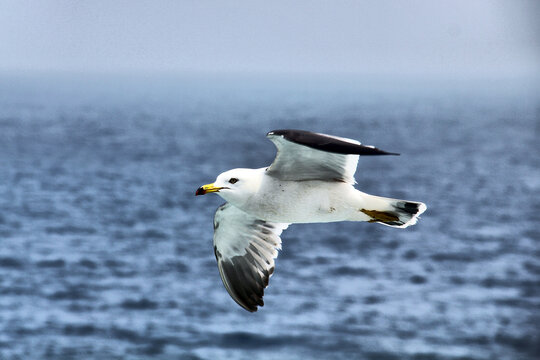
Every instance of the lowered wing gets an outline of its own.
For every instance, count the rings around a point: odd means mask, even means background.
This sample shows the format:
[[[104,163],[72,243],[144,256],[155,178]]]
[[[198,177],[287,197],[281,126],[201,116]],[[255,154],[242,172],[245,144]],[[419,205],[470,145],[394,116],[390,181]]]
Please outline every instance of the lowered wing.
[[[270,223],[256,218],[227,203],[217,209],[214,219],[214,250],[223,284],[233,299],[245,309],[252,312],[257,311],[257,307],[264,305],[263,299],[264,291],[274,270],[276,257],[281,246],[280,234],[287,228],[289,224]]]

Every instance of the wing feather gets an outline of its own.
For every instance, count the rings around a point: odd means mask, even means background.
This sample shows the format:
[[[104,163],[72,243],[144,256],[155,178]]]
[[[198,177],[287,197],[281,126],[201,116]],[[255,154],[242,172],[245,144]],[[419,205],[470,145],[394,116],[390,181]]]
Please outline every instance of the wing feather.
[[[274,270],[276,257],[281,246],[280,234],[289,224],[270,223],[256,218],[227,203],[219,207],[214,218],[214,250],[221,278],[226,289],[234,300],[245,309],[252,312],[257,310],[257,306],[263,306],[264,289],[268,286],[269,279]]]
[[[267,174],[282,180],[293,180],[297,181],[310,180],[340,181],[355,184],[354,175],[360,155],[399,155],[380,150],[372,146],[366,146],[355,140],[301,130],[275,130],[268,133],[267,137],[274,143],[278,150],[275,160],[267,170]]]

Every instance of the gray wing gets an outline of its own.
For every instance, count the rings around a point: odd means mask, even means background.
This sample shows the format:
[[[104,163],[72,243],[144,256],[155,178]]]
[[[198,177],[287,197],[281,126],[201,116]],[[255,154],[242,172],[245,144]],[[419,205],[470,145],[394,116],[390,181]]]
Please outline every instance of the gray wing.
[[[267,170],[267,174],[282,180],[317,180],[340,181],[355,184],[354,175],[360,155],[399,155],[383,151],[371,146],[366,146],[355,140],[301,130],[275,130],[268,133],[267,137],[274,143],[278,150],[275,160]]]
[[[287,228],[288,224],[266,222],[256,218],[227,203],[217,209],[214,219],[214,250],[223,284],[233,299],[245,309],[251,312],[257,311],[257,306],[263,306],[264,289],[268,286],[269,279],[274,270],[276,257],[281,246],[280,234]]]

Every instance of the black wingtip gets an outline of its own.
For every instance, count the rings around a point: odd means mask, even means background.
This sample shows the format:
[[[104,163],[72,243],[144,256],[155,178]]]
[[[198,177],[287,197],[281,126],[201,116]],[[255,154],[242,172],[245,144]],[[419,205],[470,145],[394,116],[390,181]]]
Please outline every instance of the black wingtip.
[[[389,155],[398,156],[401,154],[397,153],[384,151],[374,147],[368,146],[366,146],[363,150],[362,154],[359,155]]]
[[[289,141],[323,151],[347,155],[347,154],[368,155],[394,155],[398,157],[399,153],[387,152],[371,146],[353,143],[328,135],[316,133],[304,130],[290,129],[283,129],[279,130],[274,130],[267,133],[267,136],[282,136]]]

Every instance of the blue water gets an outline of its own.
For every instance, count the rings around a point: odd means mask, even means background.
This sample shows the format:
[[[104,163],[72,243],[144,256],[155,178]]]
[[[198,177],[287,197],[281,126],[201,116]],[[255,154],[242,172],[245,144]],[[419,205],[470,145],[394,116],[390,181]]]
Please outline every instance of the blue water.
[[[465,84],[404,83],[300,78],[177,77],[155,76],[3,75],[0,80],[0,359],[536,359],[540,357],[540,159],[540,96],[521,84]],[[265,307],[251,314],[237,306],[221,284],[212,248],[212,215],[222,200],[214,195],[194,198],[194,191],[223,171],[235,167],[261,167],[270,164],[276,152],[264,133],[278,128],[300,128],[354,138],[402,156],[361,158],[356,176],[359,188],[367,193],[426,202],[428,209],[416,227],[395,229],[369,223],[297,224],[282,234],[283,248],[265,296]]]

